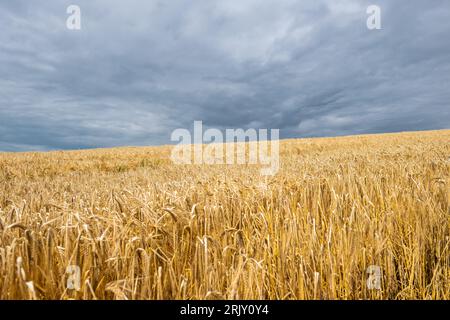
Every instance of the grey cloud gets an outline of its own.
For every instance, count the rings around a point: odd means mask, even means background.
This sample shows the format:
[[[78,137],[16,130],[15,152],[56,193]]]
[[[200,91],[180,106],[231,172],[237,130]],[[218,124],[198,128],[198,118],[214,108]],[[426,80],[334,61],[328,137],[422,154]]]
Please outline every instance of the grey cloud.
[[[3,26],[0,36],[0,150],[11,151],[65,149],[170,143],[170,132],[177,127],[190,128],[194,120],[202,120],[207,127],[228,128],[248,127],[279,128],[283,138],[450,128],[450,43],[447,39],[450,29],[450,4],[446,1],[376,1],[382,10],[382,30],[370,31],[366,28],[366,8],[372,1],[345,0],[339,1],[250,0],[246,1],[105,1],[10,1],[0,0],[0,16]],[[65,28],[66,8],[71,3],[77,3],[82,9],[82,31],[70,31]]]

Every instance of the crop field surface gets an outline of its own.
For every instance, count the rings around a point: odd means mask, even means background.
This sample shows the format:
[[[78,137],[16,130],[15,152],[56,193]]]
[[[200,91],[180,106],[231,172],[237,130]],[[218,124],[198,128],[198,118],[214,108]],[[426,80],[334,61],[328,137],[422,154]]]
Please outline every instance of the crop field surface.
[[[19,153],[0,153],[0,299],[450,299],[450,130],[280,141],[280,169],[275,176],[261,176],[259,165],[176,165],[170,160],[171,147],[132,147],[90,150]],[[80,285],[75,288],[68,286],[72,268],[79,268]],[[378,270],[379,283],[373,287],[370,282],[372,270]]]

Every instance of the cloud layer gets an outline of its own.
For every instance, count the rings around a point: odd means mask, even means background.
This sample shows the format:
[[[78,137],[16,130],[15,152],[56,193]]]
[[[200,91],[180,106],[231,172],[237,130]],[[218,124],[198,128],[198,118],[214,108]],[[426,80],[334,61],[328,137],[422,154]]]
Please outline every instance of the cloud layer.
[[[171,130],[191,127],[194,120],[202,120],[205,126],[220,128],[279,128],[283,138],[450,128],[450,3],[446,0],[426,1],[418,0],[380,1],[343,0],[339,1],[299,0],[155,1],[81,0],[57,1],[0,0],[0,19],[3,28],[0,37],[0,151],[68,149],[170,143]],[[82,15],[82,30],[74,31],[66,29],[66,8],[71,4],[80,5]],[[382,29],[370,31],[366,26],[366,8],[371,4],[380,5],[382,12]]]

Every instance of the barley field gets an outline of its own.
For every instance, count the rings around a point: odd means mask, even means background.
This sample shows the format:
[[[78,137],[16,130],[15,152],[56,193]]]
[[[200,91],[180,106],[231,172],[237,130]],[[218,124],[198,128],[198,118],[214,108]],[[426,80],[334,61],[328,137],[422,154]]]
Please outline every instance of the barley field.
[[[283,140],[280,144],[280,171],[273,177],[262,177],[256,165],[174,165],[170,160],[171,147],[132,147],[94,150],[21,153],[0,153],[0,299],[450,299],[450,130],[311,139]],[[80,288],[68,288],[68,266],[80,266]],[[368,287],[370,265],[381,269],[380,288]]]

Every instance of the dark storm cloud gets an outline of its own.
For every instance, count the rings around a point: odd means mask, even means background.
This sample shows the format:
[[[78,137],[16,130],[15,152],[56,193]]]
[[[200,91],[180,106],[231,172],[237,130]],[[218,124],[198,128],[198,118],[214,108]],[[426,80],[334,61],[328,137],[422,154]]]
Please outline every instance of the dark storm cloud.
[[[194,120],[202,120],[205,126],[222,128],[279,128],[283,137],[318,136],[446,128],[450,128],[450,41],[450,3],[446,1],[298,1],[294,0],[246,1],[85,1],[10,1],[0,0],[0,151],[65,149],[170,143],[170,132],[177,127],[191,127]],[[71,4],[80,5],[82,14],[82,31],[66,30],[66,7]],[[369,31],[366,27],[366,7],[372,3],[382,8],[382,30]]]

